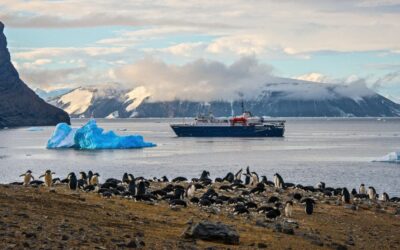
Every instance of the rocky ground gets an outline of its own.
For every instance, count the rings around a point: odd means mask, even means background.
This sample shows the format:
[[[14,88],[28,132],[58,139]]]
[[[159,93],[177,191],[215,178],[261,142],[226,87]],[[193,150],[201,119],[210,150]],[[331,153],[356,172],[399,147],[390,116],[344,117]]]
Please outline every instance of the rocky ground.
[[[267,221],[264,215],[253,212],[242,215],[233,215],[228,208],[209,207],[203,208],[189,203],[188,208],[171,208],[166,201],[156,202],[137,202],[116,196],[105,198],[98,194],[68,190],[64,184],[52,188],[42,187],[27,187],[12,185],[0,185],[0,249],[54,249],[58,248],[79,249],[114,249],[133,248],[160,249],[251,249],[258,248],[283,249],[400,249],[400,224],[399,205],[395,203],[362,202],[355,206],[341,204],[334,200],[318,200],[314,214],[310,215],[305,214],[303,205],[295,203],[293,217],[289,219],[283,216],[274,221]],[[220,222],[236,230],[240,237],[239,244],[233,245],[184,237],[184,232],[191,225],[199,221]]]

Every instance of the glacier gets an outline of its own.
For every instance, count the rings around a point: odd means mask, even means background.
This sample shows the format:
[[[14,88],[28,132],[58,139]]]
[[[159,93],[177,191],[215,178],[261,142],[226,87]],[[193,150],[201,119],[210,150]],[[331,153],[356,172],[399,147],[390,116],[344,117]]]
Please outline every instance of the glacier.
[[[104,132],[104,129],[98,127],[95,119],[88,120],[90,121],[80,128],[73,128],[64,122],[57,125],[51,137],[46,144],[48,149],[64,148],[87,149],[95,150],[96,149],[125,149],[149,147],[157,146],[156,144],[149,142],[145,142],[141,135],[137,135],[119,136],[112,131]]]
[[[400,152],[392,152],[388,154],[387,155],[377,159],[373,160],[373,162],[383,162],[396,163],[400,163]]]

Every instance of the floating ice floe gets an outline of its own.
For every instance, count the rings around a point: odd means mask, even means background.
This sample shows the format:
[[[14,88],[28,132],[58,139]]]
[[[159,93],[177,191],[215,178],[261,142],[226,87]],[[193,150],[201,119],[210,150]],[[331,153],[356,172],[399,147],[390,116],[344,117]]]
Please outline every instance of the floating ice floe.
[[[71,128],[67,123],[61,123],[57,125],[52,135],[47,144],[47,148],[51,149],[58,148],[94,149],[126,149],[135,148],[152,147],[157,145],[150,142],[145,142],[142,136],[138,135],[120,136],[111,131],[105,132],[102,128],[98,127],[95,120],[91,119],[89,122],[80,128]]]
[[[31,127],[26,130],[28,131],[34,132],[37,131],[43,131],[43,128],[39,127]]]
[[[400,163],[400,152],[392,152],[387,155],[377,159],[373,160],[373,162],[385,162],[396,163]]]

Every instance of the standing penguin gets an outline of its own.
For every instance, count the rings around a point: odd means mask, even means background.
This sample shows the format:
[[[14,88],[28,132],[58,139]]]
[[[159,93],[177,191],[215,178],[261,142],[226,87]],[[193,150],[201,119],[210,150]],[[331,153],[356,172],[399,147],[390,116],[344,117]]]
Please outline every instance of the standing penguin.
[[[136,184],[134,178],[133,180],[129,180],[128,190],[130,193],[130,194],[134,196],[135,194],[136,196]]]
[[[364,184],[362,183],[359,188],[359,194],[367,194],[366,189]]]
[[[251,175],[250,171],[249,166],[247,166],[245,175],[245,185],[249,185],[251,180]]]
[[[287,201],[285,205],[285,215],[286,217],[290,218],[292,217],[293,205],[293,201]]]
[[[381,201],[387,202],[391,199],[389,199],[389,195],[385,192],[383,192],[381,196]]]
[[[89,169],[87,176],[87,180],[89,185],[91,185],[91,180],[93,176],[93,172],[90,170]]]
[[[68,180],[68,185],[69,189],[74,190],[78,189],[77,188],[77,179],[75,173],[71,172],[71,174],[70,172],[67,178]]]
[[[282,177],[277,173],[274,176],[274,183],[275,187],[279,188],[283,188],[284,182]]]
[[[122,183],[129,184],[130,183],[128,174],[125,172],[123,175],[122,179]]]
[[[191,183],[187,188],[185,194],[186,192],[186,197],[191,198],[193,197],[196,190],[196,189],[195,185]]]
[[[259,177],[257,173],[255,172],[251,172],[251,178],[250,185],[252,186],[256,186],[259,182]]]
[[[347,188],[345,186],[342,190],[342,201],[346,203],[350,203],[350,194]]]
[[[99,186],[99,178],[97,177],[101,176],[97,173],[93,174],[93,175],[90,180],[90,184],[93,185],[97,186],[98,184]]]
[[[34,178],[32,174],[32,171],[31,170],[27,170],[27,172],[23,174],[20,175],[21,178],[23,176],[24,178],[23,182],[24,186],[28,186],[31,180],[34,180]]]
[[[376,199],[376,195],[377,195],[376,191],[374,187],[370,186],[368,189],[368,193],[369,199],[374,200]]]
[[[137,189],[137,195],[145,195],[146,193],[146,186],[144,181],[140,181]]]
[[[45,177],[44,178],[44,182],[47,187],[51,187],[53,183],[53,180],[52,175],[56,173],[52,172],[50,171],[52,170],[46,170],[45,174],[40,176],[39,178]]]
[[[309,198],[306,198],[302,200],[301,203],[305,203],[305,211],[307,215],[311,215],[313,213],[315,201],[313,199]]]

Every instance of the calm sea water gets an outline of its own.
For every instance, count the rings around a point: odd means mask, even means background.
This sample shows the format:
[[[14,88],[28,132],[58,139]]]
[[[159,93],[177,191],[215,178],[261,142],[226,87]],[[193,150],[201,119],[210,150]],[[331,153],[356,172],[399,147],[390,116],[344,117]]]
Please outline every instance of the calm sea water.
[[[43,131],[30,131],[26,128],[0,130],[0,183],[6,183],[20,180],[19,175],[31,168],[36,177],[47,169],[55,171],[57,176],[64,177],[71,171],[92,170],[100,173],[102,179],[110,177],[121,177],[124,172],[130,172],[136,176],[157,177],[165,175],[172,177],[178,176],[197,177],[203,169],[211,171],[212,178],[225,175],[229,171],[236,171],[247,166],[271,179],[275,172],[281,173],[285,181],[310,185],[314,185],[320,181],[325,181],[328,185],[336,187],[346,186],[350,188],[357,187],[362,183],[374,186],[379,193],[386,191],[392,196],[400,196],[400,164],[380,163],[370,162],[375,158],[400,149],[400,119],[374,119],[288,119],[285,138],[177,138],[169,127],[171,120],[159,119],[140,119],[98,120],[98,124],[107,130],[113,130],[122,135],[138,133],[144,136],[145,140],[157,143],[158,147],[142,149],[86,151],[88,150],[46,150],[45,145],[53,130],[53,127],[43,127]],[[86,120],[72,120],[74,126],[81,126]]]

